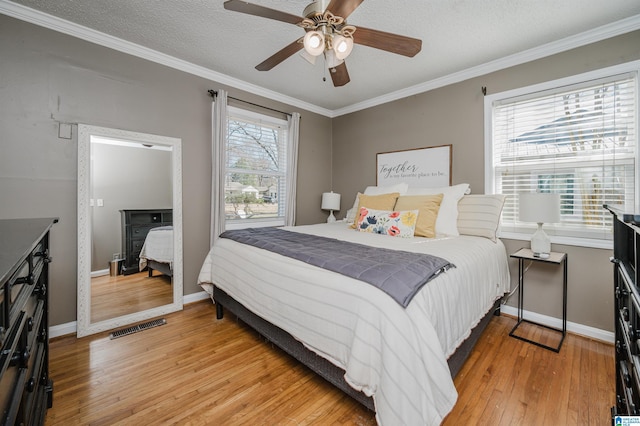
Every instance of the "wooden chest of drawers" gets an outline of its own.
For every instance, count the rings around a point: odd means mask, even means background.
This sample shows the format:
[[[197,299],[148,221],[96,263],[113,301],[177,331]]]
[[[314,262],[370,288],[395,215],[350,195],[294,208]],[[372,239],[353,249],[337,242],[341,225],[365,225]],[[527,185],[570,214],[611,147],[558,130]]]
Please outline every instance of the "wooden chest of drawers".
[[[616,386],[616,404],[612,409],[612,415],[614,420],[619,416],[640,416],[640,289],[639,284],[640,268],[640,215],[626,214],[606,206],[615,216],[613,225],[614,237],[614,255],[611,260],[614,264],[614,290]]]
[[[49,288],[48,267],[51,260],[49,249],[49,230],[58,219],[12,219],[0,221],[0,342],[1,346],[0,359],[0,421],[2,425],[22,424],[27,425],[40,425],[44,423],[46,409],[52,406],[53,383],[49,376],[48,360],[49,356],[48,333],[48,292]]]

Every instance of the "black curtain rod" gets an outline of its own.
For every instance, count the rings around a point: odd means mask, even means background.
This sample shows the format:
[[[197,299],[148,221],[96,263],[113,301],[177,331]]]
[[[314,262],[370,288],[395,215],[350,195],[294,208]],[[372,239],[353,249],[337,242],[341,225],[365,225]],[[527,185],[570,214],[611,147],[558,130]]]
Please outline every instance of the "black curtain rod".
[[[233,97],[228,96],[228,99],[233,99],[233,100],[247,104],[261,108],[284,114],[288,116],[292,116],[292,114],[287,112],[285,112],[275,109],[261,105],[247,101]],[[217,96],[217,91],[213,90],[208,90],[209,95],[214,98]]]

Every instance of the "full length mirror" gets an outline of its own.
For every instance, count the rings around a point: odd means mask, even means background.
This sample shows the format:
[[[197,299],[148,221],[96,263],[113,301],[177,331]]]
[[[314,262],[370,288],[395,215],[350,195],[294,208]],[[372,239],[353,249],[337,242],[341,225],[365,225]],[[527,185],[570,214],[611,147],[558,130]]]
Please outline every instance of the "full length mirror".
[[[116,328],[183,309],[181,171],[181,139],[80,124],[78,128],[78,310],[77,333],[78,337]]]

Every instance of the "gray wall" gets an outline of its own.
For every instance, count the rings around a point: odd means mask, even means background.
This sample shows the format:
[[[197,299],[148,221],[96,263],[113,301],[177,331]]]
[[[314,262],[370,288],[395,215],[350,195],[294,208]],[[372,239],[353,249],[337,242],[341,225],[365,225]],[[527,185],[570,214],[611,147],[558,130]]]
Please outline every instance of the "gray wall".
[[[612,65],[640,59],[640,31],[631,33],[539,60],[368,109],[333,119],[333,174],[334,190],[341,193],[348,205],[358,191],[376,183],[376,153],[413,148],[453,144],[453,183],[469,182],[473,193],[484,193],[484,135],[482,86],[486,86],[489,94],[560,78]],[[603,330],[613,331],[612,268],[609,262],[610,250],[554,245],[552,250],[567,252],[569,261],[568,320]],[[559,268],[534,268],[527,275],[526,309],[546,315],[558,317],[561,312],[561,273]],[[523,246],[528,247],[529,242],[506,240],[507,249],[510,254]],[[512,284],[515,288],[517,265],[512,261]],[[518,299],[513,297],[510,305]]]
[[[50,324],[55,325],[76,321],[77,201],[77,141],[58,138],[58,122],[81,123],[181,138],[183,158],[183,189],[184,293],[188,295],[201,290],[196,283],[199,270],[208,251],[211,178],[211,100],[206,91],[210,89],[228,89],[231,96],[284,111],[296,111],[296,108],[223,86],[218,83],[137,58],[5,16],[0,14],[0,212],[0,218],[59,217],[61,221],[52,229],[51,300]],[[319,209],[321,193],[330,189],[331,139],[331,119],[306,111],[301,112],[297,201],[298,207],[297,223],[306,224],[326,220],[326,213]]]

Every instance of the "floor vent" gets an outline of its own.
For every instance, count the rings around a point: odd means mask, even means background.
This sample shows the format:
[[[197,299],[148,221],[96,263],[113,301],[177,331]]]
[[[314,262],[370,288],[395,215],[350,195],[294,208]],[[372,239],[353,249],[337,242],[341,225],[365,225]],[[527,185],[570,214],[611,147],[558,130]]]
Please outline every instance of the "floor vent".
[[[133,326],[123,329],[115,331],[110,334],[110,339],[114,339],[128,335],[151,328],[159,326],[166,324],[166,320],[163,318]]]

